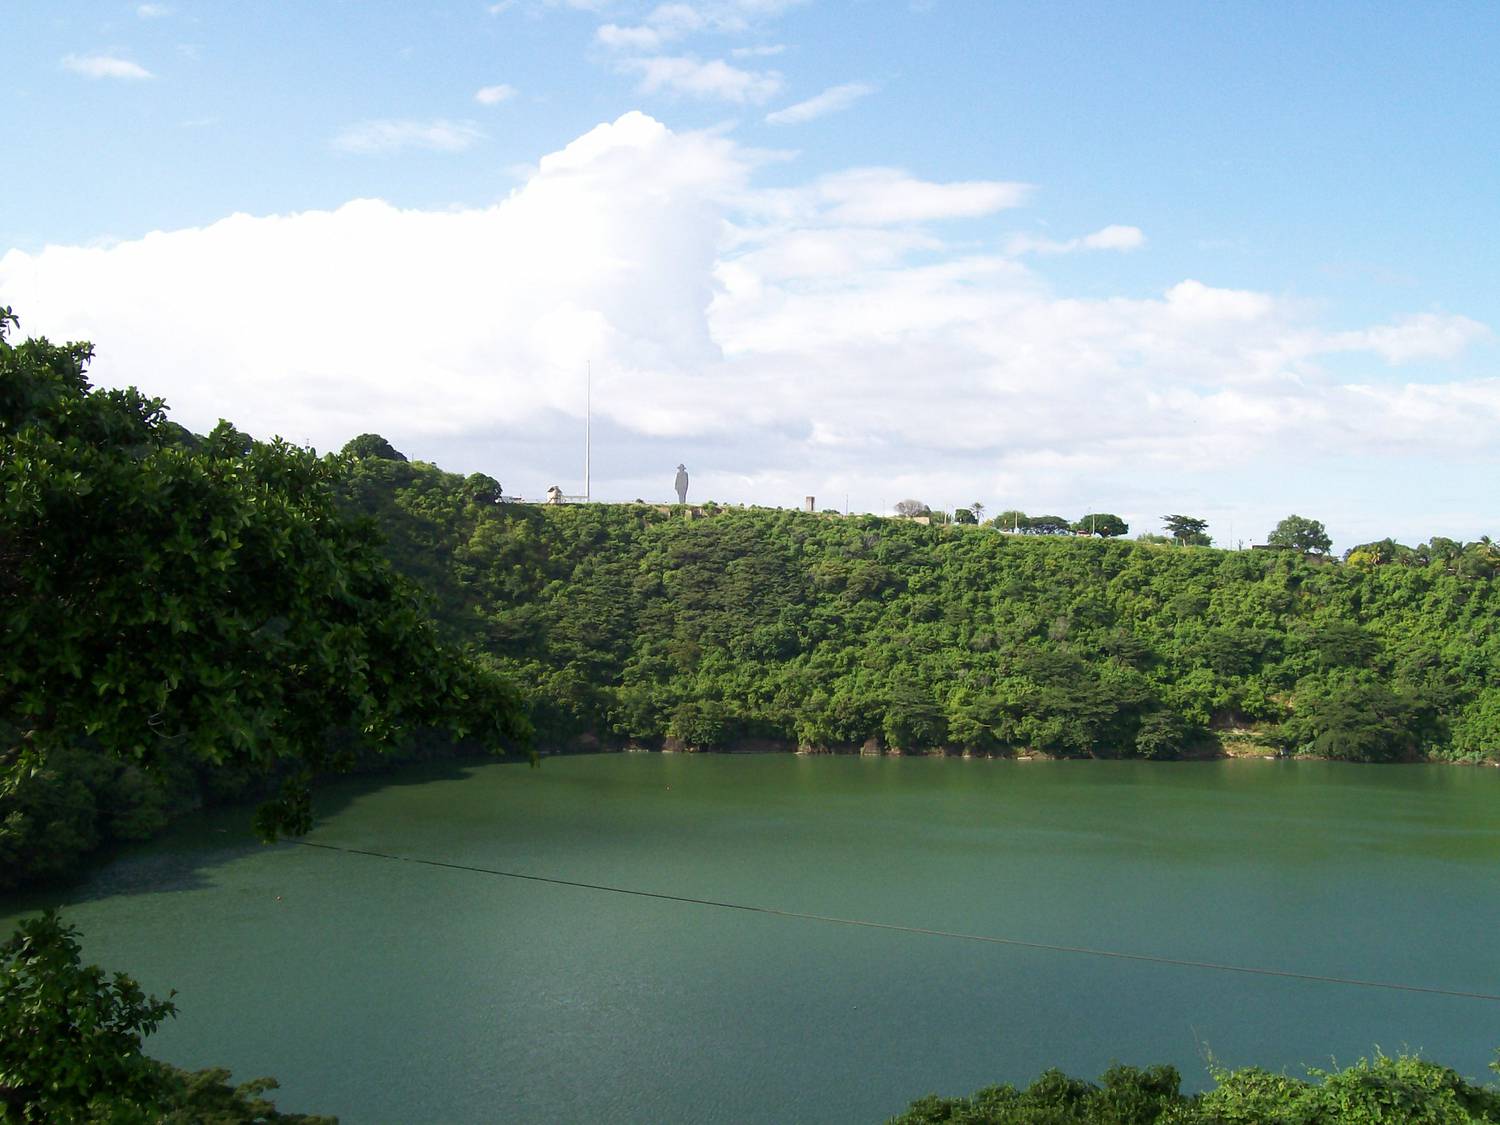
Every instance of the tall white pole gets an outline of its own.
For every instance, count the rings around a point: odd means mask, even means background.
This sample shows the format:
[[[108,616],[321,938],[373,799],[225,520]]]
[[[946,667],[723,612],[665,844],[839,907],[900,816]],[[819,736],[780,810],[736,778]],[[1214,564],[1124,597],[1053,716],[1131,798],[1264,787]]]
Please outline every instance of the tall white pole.
[[[591,491],[591,482],[590,478],[591,466],[591,360],[586,365],[586,430],[585,469],[585,498],[586,502],[590,501]]]

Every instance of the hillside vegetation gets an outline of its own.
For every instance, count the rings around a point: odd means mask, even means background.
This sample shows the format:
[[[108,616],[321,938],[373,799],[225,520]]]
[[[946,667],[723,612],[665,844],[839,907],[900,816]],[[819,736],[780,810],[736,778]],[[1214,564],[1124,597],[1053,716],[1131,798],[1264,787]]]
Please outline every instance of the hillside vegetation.
[[[86,375],[90,346],[7,339],[16,319],[0,307],[0,890],[71,872],[80,856],[106,841],[149,837],[182,810],[216,798],[277,794],[257,814],[262,834],[307,831],[311,779],[434,728],[493,747],[516,744],[526,734],[516,694],[492,669],[443,638],[425,613],[421,597],[382,557],[370,528],[353,523],[336,508],[333,487],[347,465],[280,442],[258,443],[225,422],[200,439],[166,419],[163,403],[135,392],[93,389]]]
[[[361,458],[343,487],[344,502],[382,529],[392,561],[432,593],[434,611],[454,636],[480,645],[527,694],[542,746],[597,739],[713,749],[765,738],[825,750],[878,743],[907,753],[946,749],[980,753],[1169,758],[1239,747],[1373,762],[1428,757],[1477,761],[1500,757],[1500,607],[1494,577],[1500,553],[1486,541],[1466,547],[1442,540],[1399,552],[1374,543],[1343,564],[1288,550],[1238,552],[1145,543],[1003,534],[993,528],[759,509],[690,509],[635,505],[540,506],[498,503],[496,482],[373,454]]]

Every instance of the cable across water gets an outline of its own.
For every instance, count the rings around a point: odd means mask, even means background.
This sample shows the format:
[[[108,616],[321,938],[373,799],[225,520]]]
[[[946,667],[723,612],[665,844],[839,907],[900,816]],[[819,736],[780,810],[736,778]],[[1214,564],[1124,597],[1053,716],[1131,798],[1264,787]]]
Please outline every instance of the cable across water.
[[[1051,952],[1356,987],[1500,1002],[1500,994],[1326,975],[1271,968],[1238,965],[1149,954],[1066,945],[837,916],[573,880],[540,875],[292,839],[298,846],[517,880],[792,919]]]

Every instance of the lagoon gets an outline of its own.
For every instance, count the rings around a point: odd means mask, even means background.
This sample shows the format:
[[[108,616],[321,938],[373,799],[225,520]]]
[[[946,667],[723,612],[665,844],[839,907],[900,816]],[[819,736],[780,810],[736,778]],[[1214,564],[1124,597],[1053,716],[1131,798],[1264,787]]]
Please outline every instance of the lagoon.
[[[328,787],[310,843],[355,851],[254,843],[244,808],[202,814],[156,842],[125,851],[81,885],[48,896],[0,899],[0,922],[51,901],[84,930],[87,957],[133,974],[151,991],[178,990],[179,1017],[148,1041],[148,1051],[184,1066],[229,1065],[239,1080],[274,1073],[281,1109],[338,1114],[346,1121],[876,1122],[924,1092],[964,1093],[992,1081],[1027,1082],[1048,1065],[1091,1078],[1112,1062],[1177,1064],[1190,1088],[1204,1084],[1209,1056],[1228,1066],[1344,1065],[1373,1050],[1419,1049],[1477,1078],[1500,1045],[1500,1002],[1240,973],[848,925],[679,901],[688,898],[963,934],[1500,995],[1500,771],[1448,766],[1363,766],[1315,762],[1063,762],[821,756],[617,754],[547,758],[538,770],[517,763],[443,764]],[[471,867],[677,896],[657,898],[495,875]],[[446,867],[354,854],[362,850],[457,866]]]

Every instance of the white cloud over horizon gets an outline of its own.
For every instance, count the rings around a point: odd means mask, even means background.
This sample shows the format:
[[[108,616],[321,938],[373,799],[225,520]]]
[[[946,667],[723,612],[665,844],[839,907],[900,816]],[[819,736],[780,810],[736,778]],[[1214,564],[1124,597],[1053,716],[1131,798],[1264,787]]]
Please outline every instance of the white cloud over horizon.
[[[336,448],[357,432],[380,431],[404,447],[512,450],[506,490],[533,492],[546,485],[582,411],[581,370],[593,362],[595,433],[674,465],[685,447],[709,460],[694,476],[721,501],[854,494],[856,507],[911,494],[936,502],[1011,499],[1021,505],[1151,509],[1191,468],[1245,474],[1247,495],[1266,464],[1298,465],[1315,456],[1485,458],[1500,441],[1500,377],[1450,375],[1443,366],[1493,339],[1490,328],[1464,316],[1429,310],[1351,329],[1322,327],[1307,306],[1281,296],[1185,277],[1156,292],[1080,297],[1061,292],[1032,263],[945,235],[944,222],[1026,206],[1036,189],[1010,181],[929,181],[900,168],[854,168],[768,189],[756,182],[767,157],[718,132],[675,132],[642,113],[628,113],[542,158],[527,181],[496,205],[444,211],[404,210],[378,200],[356,200],[333,210],[227,219],[105,246],[55,246],[0,256],[0,291],[31,333],[96,342],[95,380],[166,396],[176,418],[201,431],[224,415],[251,432]],[[650,495],[632,466],[596,476],[598,495]],[[1112,226],[1078,240],[1079,248],[1129,249],[1137,228]]]
[[[117,56],[100,54],[83,55],[67,54],[61,61],[62,67],[71,72],[92,79],[117,79],[131,81],[147,80],[155,77],[150,71],[134,62]]]

